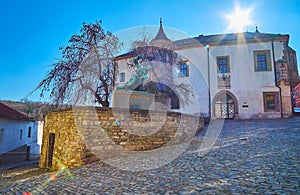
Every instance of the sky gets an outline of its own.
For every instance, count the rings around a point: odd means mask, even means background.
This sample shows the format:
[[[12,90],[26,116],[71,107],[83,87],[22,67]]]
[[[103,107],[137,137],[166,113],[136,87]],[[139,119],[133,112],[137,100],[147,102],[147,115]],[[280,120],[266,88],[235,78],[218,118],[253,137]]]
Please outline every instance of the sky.
[[[79,32],[83,22],[87,23],[102,20],[102,26],[105,30],[121,36],[129,32],[128,29],[140,29],[145,26],[159,27],[159,18],[162,17],[167,36],[174,40],[182,38],[197,36],[201,34],[208,35],[212,34],[233,33],[239,30],[232,27],[229,19],[238,8],[248,14],[248,24],[241,30],[255,32],[256,25],[261,33],[290,34],[289,44],[298,54],[297,58],[299,67],[300,43],[300,0],[294,0],[220,0],[171,0],[145,0],[141,1],[125,0],[107,0],[66,1],[62,0],[40,1],[31,0],[25,1],[10,0],[1,2],[0,11],[1,28],[0,33],[0,100],[9,100],[18,101],[24,98],[34,101],[48,101],[39,97],[39,91],[29,95],[36,87],[50,69],[52,64],[61,58],[60,46],[65,46],[72,35]],[[170,28],[174,30],[179,34],[168,33]]]

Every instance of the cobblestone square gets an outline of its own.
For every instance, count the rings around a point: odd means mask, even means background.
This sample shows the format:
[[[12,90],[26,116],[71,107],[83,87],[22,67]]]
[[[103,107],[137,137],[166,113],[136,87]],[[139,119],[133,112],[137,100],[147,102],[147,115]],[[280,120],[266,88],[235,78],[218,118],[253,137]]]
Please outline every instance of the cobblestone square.
[[[166,165],[156,169],[135,172],[120,170],[107,164],[97,162],[84,166],[56,172],[47,172],[39,175],[26,178],[22,178],[16,181],[12,182],[5,178],[5,172],[1,175],[0,194],[21,194],[27,192],[34,194],[300,194],[300,117],[295,117],[290,119],[268,120],[243,120],[239,121],[231,120],[225,122],[220,135],[214,146],[204,155],[199,155],[199,148],[203,141],[203,137],[205,130],[201,132],[199,136],[194,138],[188,149],[181,154],[177,159]]]

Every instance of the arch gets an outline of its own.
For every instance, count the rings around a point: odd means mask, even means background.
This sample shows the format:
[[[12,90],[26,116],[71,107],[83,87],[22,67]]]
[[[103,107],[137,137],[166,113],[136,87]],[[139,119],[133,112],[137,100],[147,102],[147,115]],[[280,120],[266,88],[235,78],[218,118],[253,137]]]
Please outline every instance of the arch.
[[[215,95],[213,99],[213,116],[216,118],[233,119],[238,113],[238,102],[234,94],[227,90],[222,90]]]
[[[168,98],[170,101],[170,109],[179,109],[180,107],[180,103],[179,98],[175,92],[168,86],[162,83],[153,81],[148,81],[144,86],[140,86],[139,88],[141,91],[145,91],[150,93],[155,94],[155,101],[160,102],[164,104],[167,104]]]

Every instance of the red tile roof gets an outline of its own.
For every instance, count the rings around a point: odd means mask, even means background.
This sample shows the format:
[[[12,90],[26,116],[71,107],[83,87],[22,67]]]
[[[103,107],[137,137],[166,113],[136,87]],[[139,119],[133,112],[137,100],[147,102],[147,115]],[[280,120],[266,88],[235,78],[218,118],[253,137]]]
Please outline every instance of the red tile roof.
[[[29,121],[33,121],[33,119],[20,112],[17,111],[4,104],[0,102],[0,118],[4,118],[18,120]]]

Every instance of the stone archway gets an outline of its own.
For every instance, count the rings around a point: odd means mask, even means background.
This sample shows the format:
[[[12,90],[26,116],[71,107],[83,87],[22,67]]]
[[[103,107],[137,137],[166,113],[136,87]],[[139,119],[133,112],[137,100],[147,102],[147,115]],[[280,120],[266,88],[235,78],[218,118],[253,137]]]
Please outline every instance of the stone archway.
[[[213,115],[215,118],[232,119],[238,114],[238,102],[236,98],[230,91],[224,90],[219,92],[215,95],[215,96],[213,100]]]
[[[179,98],[175,92],[168,86],[162,83],[153,81],[150,81],[145,84],[145,85],[140,87],[142,90],[155,95],[155,101],[158,102],[159,102],[165,105],[170,109],[179,109],[180,107],[180,103]]]

